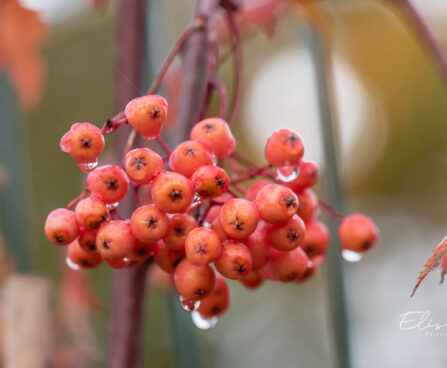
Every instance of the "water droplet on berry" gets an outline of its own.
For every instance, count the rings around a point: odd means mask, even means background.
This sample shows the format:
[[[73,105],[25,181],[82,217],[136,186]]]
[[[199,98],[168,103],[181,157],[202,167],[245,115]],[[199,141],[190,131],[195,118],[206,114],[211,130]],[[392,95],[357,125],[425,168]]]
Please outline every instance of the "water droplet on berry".
[[[287,183],[292,181],[296,179],[298,177],[299,171],[299,167],[297,166],[284,166],[280,167],[276,167],[276,179],[283,182]]]
[[[211,228],[211,223],[210,223],[206,221],[205,220],[202,224],[203,227],[207,228]]]
[[[82,170],[81,171],[88,173],[94,170],[98,165],[98,158],[95,162],[89,163],[78,163],[78,167]]]
[[[106,206],[109,211],[113,210],[118,207],[119,203],[120,202],[114,202],[116,203],[108,204]]]
[[[193,201],[190,206],[187,212],[188,212],[194,209],[199,206],[202,202],[202,200],[198,194],[196,192],[193,199]]]
[[[81,267],[74,263],[68,256],[69,255],[67,255],[65,260],[68,267],[73,270],[80,270],[81,268]]]
[[[181,296],[179,297],[181,304],[182,308],[186,311],[191,312],[196,311],[200,304],[200,301],[195,301],[188,299],[186,299]]]
[[[212,328],[216,325],[218,321],[218,317],[206,318],[202,317],[199,312],[195,311],[194,310],[191,314],[192,319],[195,326],[199,329],[204,330],[208,330]]]
[[[353,263],[358,262],[362,259],[363,255],[360,253],[345,249],[345,250],[342,251],[342,257],[347,261]]]

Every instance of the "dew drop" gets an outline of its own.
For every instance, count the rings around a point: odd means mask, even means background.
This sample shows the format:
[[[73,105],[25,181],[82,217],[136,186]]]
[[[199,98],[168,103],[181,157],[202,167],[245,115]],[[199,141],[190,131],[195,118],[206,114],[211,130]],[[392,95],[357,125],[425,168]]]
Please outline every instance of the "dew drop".
[[[106,206],[109,211],[111,211],[118,207],[119,203],[120,202],[114,202],[116,203],[108,204]]]
[[[88,173],[94,170],[98,165],[98,158],[95,162],[89,163],[78,163],[78,167],[82,170],[81,171]]]
[[[76,264],[70,259],[68,255],[67,255],[65,260],[68,267],[73,270],[79,270],[82,268]]]
[[[204,330],[208,330],[212,328],[216,325],[218,321],[218,317],[207,318],[203,318],[198,311],[193,311],[191,314],[192,319],[195,326],[199,329]]]
[[[202,226],[203,227],[207,228],[211,228],[211,223],[207,222],[208,221],[203,221]]]
[[[342,251],[342,257],[348,262],[354,263],[357,262],[361,261],[361,260],[363,256],[361,253],[355,252],[354,251],[345,249],[345,250]]]
[[[181,296],[179,297],[181,304],[182,308],[186,311],[191,312],[196,311],[200,304],[200,301],[195,301],[188,299],[185,298]]]
[[[276,179],[283,182],[287,183],[292,181],[296,179],[298,177],[299,173],[299,167],[297,166],[284,166],[280,167],[276,167]]]
[[[201,197],[196,193],[195,194],[193,200],[187,212],[188,212],[194,209],[200,205],[201,205],[202,201]]]

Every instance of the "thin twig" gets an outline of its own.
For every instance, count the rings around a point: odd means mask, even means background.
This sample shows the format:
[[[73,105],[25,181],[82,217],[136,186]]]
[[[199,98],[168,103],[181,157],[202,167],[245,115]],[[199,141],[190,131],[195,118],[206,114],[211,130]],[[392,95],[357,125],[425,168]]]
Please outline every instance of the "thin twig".
[[[82,193],[71,201],[66,207],[66,209],[70,210],[71,209],[80,201],[85,198],[90,194],[90,190],[89,189],[85,189]]]
[[[329,204],[320,199],[319,200],[319,207],[331,217],[340,221],[344,219],[345,216],[342,214],[333,209]]]
[[[164,151],[168,156],[171,154],[171,150],[170,148],[164,139],[160,136],[158,136],[157,139],[157,141],[160,145]]]

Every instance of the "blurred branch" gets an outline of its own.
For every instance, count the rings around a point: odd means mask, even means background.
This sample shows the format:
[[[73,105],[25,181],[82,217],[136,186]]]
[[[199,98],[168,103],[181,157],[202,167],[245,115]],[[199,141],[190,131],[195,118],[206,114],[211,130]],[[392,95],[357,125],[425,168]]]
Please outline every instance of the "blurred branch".
[[[323,139],[324,160],[325,164],[324,179],[326,196],[334,211],[339,212],[342,206],[343,198],[339,175],[337,136],[337,116],[331,55],[326,38],[319,26],[308,18],[305,24],[307,39],[311,53],[317,86],[318,100]],[[351,366],[350,358],[349,329],[344,280],[345,280],[339,244],[335,235],[328,250],[327,262],[329,303],[331,312],[331,319],[333,334],[332,340],[335,344],[336,362],[335,366],[339,368],[347,368]],[[337,220],[331,219],[329,225],[332,234],[337,234],[338,224]]]
[[[392,0],[391,2],[395,3],[401,11],[420,39],[422,45],[428,53],[432,60],[435,64],[445,84],[447,85],[447,56],[438,40],[430,29],[428,25],[424,20],[421,15],[410,0]]]

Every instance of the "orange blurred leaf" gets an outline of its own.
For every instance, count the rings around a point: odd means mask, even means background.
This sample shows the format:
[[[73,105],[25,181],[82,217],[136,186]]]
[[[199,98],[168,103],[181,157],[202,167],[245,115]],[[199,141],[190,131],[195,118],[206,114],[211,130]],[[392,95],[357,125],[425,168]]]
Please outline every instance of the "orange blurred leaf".
[[[446,273],[447,269],[447,237],[444,237],[443,239],[434,250],[432,255],[427,262],[418,277],[418,280],[415,286],[411,295],[412,296],[414,295],[417,289],[422,282],[429,273],[441,265],[441,271],[442,269],[441,278],[441,284],[444,280],[444,277]]]
[[[37,12],[25,8],[16,0],[2,0],[0,3],[0,69],[7,69],[11,83],[19,98],[21,106],[27,109],[31,109],[37,105],[41,98],[46,72],[45,62],[41,54],[42,49],[47,37],[47,26],[41,21]]]

